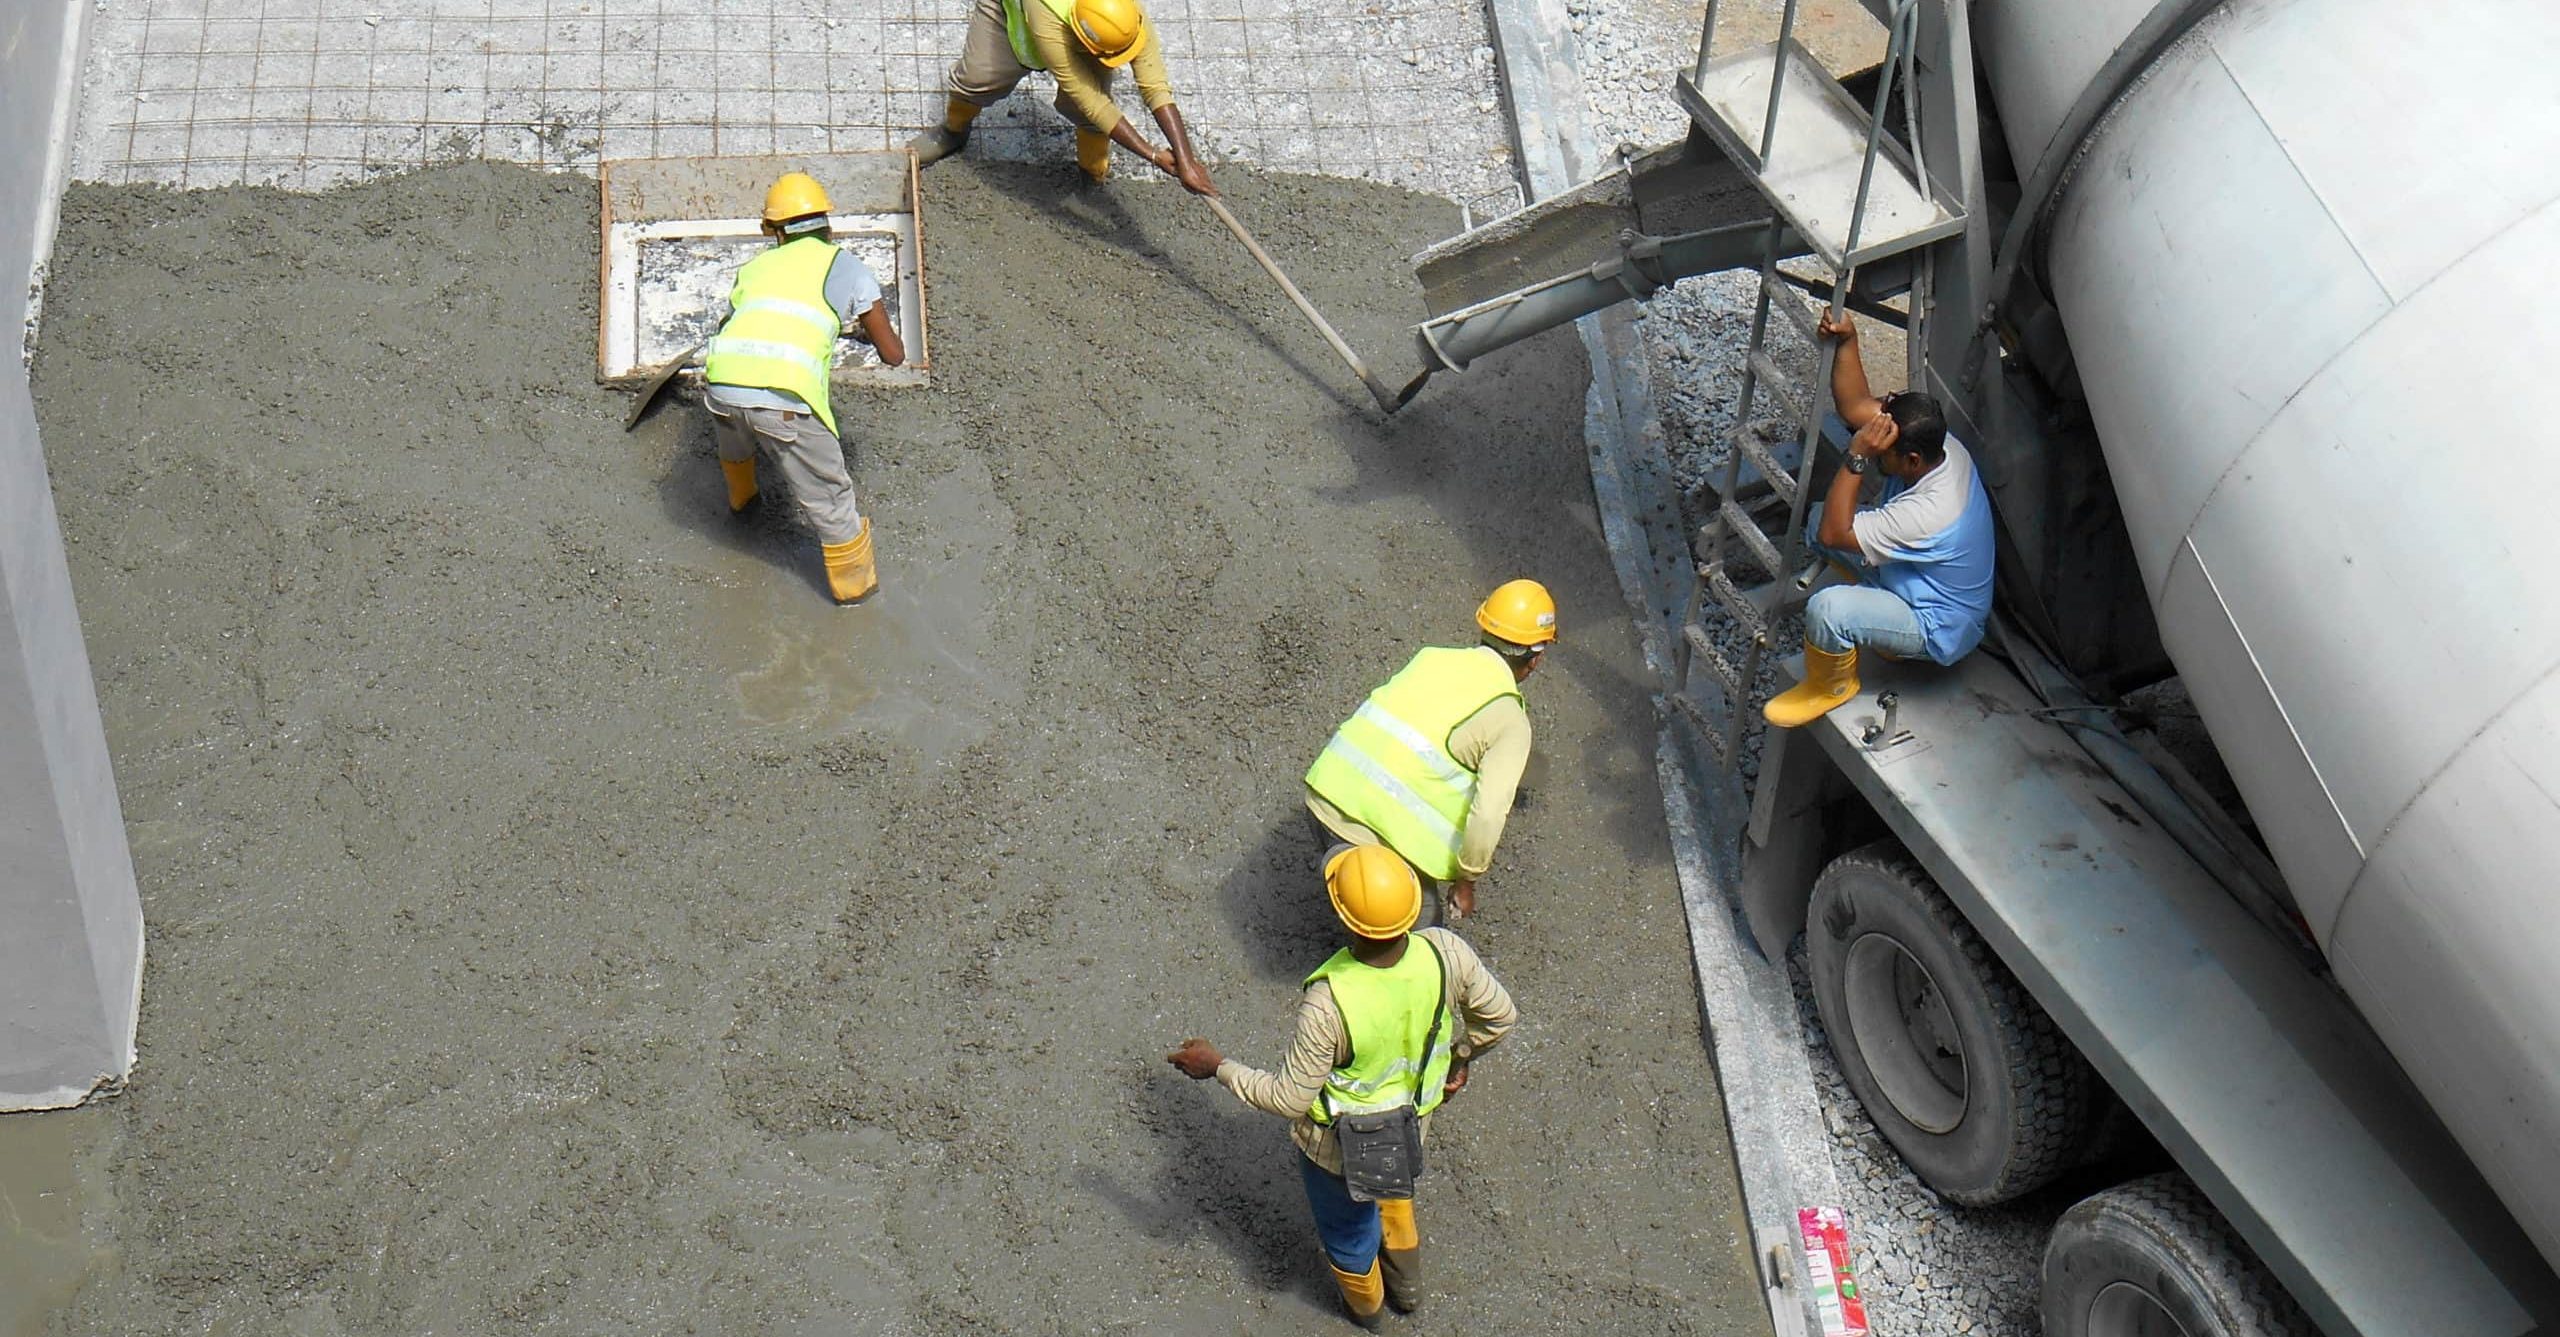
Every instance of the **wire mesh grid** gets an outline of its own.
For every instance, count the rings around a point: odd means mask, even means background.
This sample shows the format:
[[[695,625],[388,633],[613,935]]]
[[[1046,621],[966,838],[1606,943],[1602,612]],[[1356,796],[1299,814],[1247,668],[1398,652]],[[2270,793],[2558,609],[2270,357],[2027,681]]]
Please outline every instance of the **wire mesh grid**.
[[[483,157],[590,172],[604,158],[893,148],[940,114],[944,73],[959,49],[973,0],[615,0],[98,0],[72,169],[80,179],[200,187],[254,182],[311,190],[435,163]],[[1313,1],[1153,0],[1150,6],[1194,140],[1210,158],[1379,180],[1454,196],[1485,217],[1515,207],[1514,173],[1481,9],[1449,0],[1394,0],[1319,8]],[[1013,158],[1065,153],[1066,125],[1050,108],[1047,77],[1036,74],[983,125],[972,151]],[[1118,90],[1127,111],[1142,113],[1125,78]]]

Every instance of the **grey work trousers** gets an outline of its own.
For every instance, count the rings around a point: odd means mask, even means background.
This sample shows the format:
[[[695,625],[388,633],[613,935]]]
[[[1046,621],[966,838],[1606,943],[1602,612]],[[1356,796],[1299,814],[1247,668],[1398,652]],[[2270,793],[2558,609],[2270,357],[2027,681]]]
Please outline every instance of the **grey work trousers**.
[[[719,458],[735,462],[755,459],[760,450],[770,456],[823,545],[844,544],[858,536],[862,527],[854,486],[840,441],[814,413],[727,404],[708,397]]]
[[[1031,70],[1021,64],[1014,53],[1007,30],[1002,0],[975,0],[968,23],[962,51],[948,73],[946,85],[950,95],[982,108],[1003,100]],[[1071,100],[1061,88],[1052,104],[1072,125],[1084,126]],[[1110,88],[1112,71],[1105,69],[1104,89]]]

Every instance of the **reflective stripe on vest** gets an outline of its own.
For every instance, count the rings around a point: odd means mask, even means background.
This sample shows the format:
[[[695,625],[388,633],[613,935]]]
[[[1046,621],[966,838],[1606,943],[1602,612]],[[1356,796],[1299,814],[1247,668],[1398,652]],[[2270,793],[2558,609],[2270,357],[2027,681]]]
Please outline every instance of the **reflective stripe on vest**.
[[[1428,876],[1444,881],[1455,879],[1465,823],[1479,777],[1448,754],[1448,736],[1497,698],[1521,696],[1513,671],[1496,651],[1480,647],[1465,649],[1427,648],[1377,691],[1336,731],[1305,776],[1305,784],[1352,820],[1376,832],[1382,841]]]
[[[1023,0],[1003,0],[1007,36],[1017,61],[1027,69],[1045,70],[1049,67],[1041,60],[1031,41],[1022,8]],[[1042,4],[1063,23],[1071,27],[1074,22],[1075,0],[1041,0]]]
[[[731,314],[706,346],[705,379],[713,383],[787,392],[805,401],[832,433],[836,428],[829,397],[832,361],[842,322],[825,300],[825,281],[840,249],[823,237],[800,238],[767,250],[741,267],[730,295]]]
[[[1332,1070],[1309,1110],[1309,1118],[1323,1126],[1335,1117],[1415,1105],[1418,1114],[1430,1114],[1446,1096],[1443,1089],[1452,1059],[1451,1020],[1443,1014],[1447,975],[1438,948],[1420,934],[1407,934],[1407,948],[1395,965],[1381,969],[1361,963],[1346,947],[1308,977],[1307,984],[1326,979],[1350,1041],[1352,1064]],[[1430,1035],[1435,1016],[1441,1023],[1438,1035]],[[1422,1052],[1429,1037],[1430,1053]]]

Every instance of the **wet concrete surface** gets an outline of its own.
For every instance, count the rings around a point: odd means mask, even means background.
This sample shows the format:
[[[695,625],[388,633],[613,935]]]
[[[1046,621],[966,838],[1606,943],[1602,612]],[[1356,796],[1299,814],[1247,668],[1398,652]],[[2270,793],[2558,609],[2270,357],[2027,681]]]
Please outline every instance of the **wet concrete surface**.
[[[935,386],[846,392],[838,409],[879,534],[884,595],[839,611],[777,485],[748,517],[729,517],[699,409],[666,410],[626,437],[620,398],[592,387],[596,212],[592,183],[475,163],[322,196],[75,188],[67,199],[34,384],[141,878],[150,936],[139,1071],[95,1119],[77,1293],[49,1322],[58,1333],[1340,1332],[1281,1123],[1170,1071],[1160,1054],[1191,1032],[1250,1062],[1276,1062],[1298,978],[1332,950],[1297,778],[1334,723],[1420,643],[1464,641],[1483,590],[1522,573],[1555,587],[1567,640],[1528,687],[1541,753],[1469,936],[1521,1001],[1523,1026],[1439,1120],[1421,1211],[1435,1298],[1406,1331],[1746,1333],[1762,1330],[1652,771],[1645,678],[1594,520],[1581,446],[1583,359],[1568,333],[1510,349],[1386,421],[1203,208],[1166,187],[1069,188],[1070,171],[951,163],[926,176]],[[1227,172],[1243,219],[1391,380],[1419,304],[1401,258],[1456,227],[1447,204],[1370,185]]]

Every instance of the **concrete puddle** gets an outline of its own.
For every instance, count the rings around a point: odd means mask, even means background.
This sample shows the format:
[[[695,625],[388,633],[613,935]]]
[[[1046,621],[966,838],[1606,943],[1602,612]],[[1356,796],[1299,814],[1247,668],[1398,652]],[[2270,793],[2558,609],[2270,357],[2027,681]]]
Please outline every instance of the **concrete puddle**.
[[[738,553],[722,560],[719,593],[707,615],[722,670],[741,714],[758,725],[827,732],[851,725],[898,739],[929,757],[941,757],[977,741],[1021,696],[1021,682],[992,657],[986,618],[990,553],[1010,539],[1011,515],[994,496],[982,465],[970,461],[925,483],[920,494],[878,514],[882,590],[857,608],[835,608],[808,582],[778,578],[767,553]],[[814,545],[794,560],[816,563]]]
[[[110,1127],[108,1112],[92,1108],[44,1113],[0,1115],[0,1337],[32,1337],[47,1330],[51,1316],[65,1308],[82,1285],[107,1257],[87,1223],[104,1209],[107,1194],[97,1155]]]

